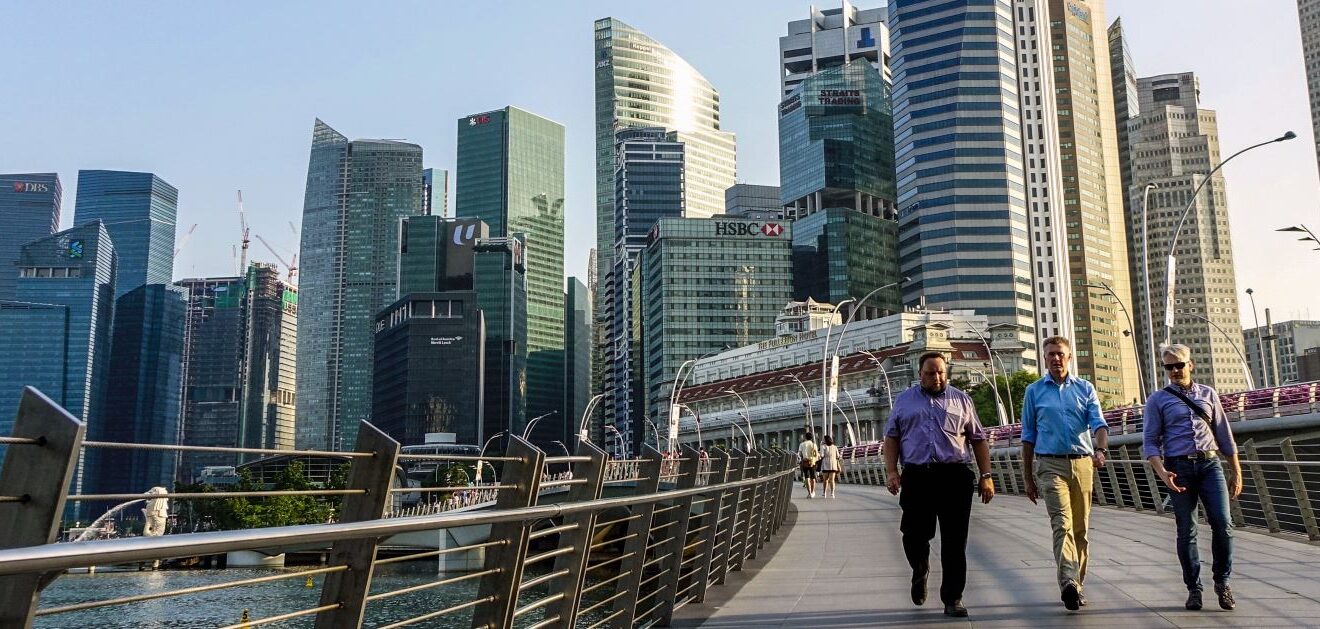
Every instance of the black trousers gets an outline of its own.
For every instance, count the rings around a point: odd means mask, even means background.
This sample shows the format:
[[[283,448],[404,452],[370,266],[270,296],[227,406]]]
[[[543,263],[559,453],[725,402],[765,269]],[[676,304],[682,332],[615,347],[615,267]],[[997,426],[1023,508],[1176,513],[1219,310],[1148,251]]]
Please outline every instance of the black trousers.
[[[967,465],[949,464],[926,466],[908,466],[902,469],[900,503],[902,510],[901,529],[905,554],[912,569],[914,581],[926,578],[929,572],[930,542],[935,534],[937,522],[941,535],[941,562],[943,577],[940,589],[941,601],[947,605],[960,600],[966,584],[966,548],[972,499],[975,489],[976,475]]]

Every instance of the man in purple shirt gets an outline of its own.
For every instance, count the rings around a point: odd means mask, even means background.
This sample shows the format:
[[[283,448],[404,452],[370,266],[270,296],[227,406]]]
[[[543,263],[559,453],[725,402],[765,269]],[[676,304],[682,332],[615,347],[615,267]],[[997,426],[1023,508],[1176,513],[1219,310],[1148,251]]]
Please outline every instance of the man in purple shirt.
[[[1219,605],[1226,610],[1234,609],[1235,603],[1229,583],[1232,565],[1232,534],[1228,500],[1237,498],[1242,490],[1242,478],[1236,443],[1217,392],[1210,387],[1192,382],[1193,364],[1188,346],[1176,344],[1162,348],[1162,362],[1172,384],[1149,395],[1145,406],[1143,451],[1153,470],[1171,491],[1170,497],[1175,514],[1177,533],[1176,549],[1189,595],[1184,607],[1190,610],[1202,609],[1202,588],[1195,516],[1198,498],[1204,506],[1212,532],[1212,573]],[[1221,459],[1226,459],[1232,471],[1231,479],[1226,481]]]
[[[989,503],[995,492],[990,472],[989,447],[971,399],[967,394],[947,385],[946,358],[940,352],[928,352],[919,358],[920,387],[908,388],[895,399],[886,428],[883,452],[886,466],[886,484],[892,494],[899,494],[903,513],[900,526],[905,554],[913,570],[911,596],[915,605],[923,605],[927,594],[929,544],[935,533],[937,521],[941,534],[943,579],[940,591],[945,615],[965,618],[969,613],[960,600],[967,580],[965,551],[970,519],[972,488],[977,487],[983,503]],[[969,440],[980,472],[979,484],[970,467]],[[901,474],[898,465],[901,459],[903,466]]]

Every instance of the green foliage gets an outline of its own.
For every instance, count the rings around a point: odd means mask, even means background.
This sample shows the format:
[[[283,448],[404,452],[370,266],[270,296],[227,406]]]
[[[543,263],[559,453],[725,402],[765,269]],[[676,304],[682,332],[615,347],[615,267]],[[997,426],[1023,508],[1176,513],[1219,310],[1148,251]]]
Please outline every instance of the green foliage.
[[[1008,404],[1010,399],[1012,412],[1018,416],[1008,416],[1008,423],[1014,423],[1020,420],[1020,415],[1026,387],[1037,380],[1039,376],[1029,371],[1017,371],[1008,378],[998,374],[995,379],[996,386],[992,388],[986,381],[973,386],[967,386],[967,380],[961,379],[951,384],[969,394],[974,401],[979,419],[983,426],[998,426],[999,422],[996,406],[995,388],[999,390],[999,397],[1005,401],[1005,415],[1010,412]]]
[[[254,498],[207,499],[188,501],[187,507],[190,520],[202,526],[220,530],[229,530],[317,523],[323,523],[330,519],[339,498],[295,495]],[[239,481],[233,487],[221,489],[202,483],[176,484],[176,491],[192,493],[217,493],[261,491],[267,489],[254,480],[250,470],[239,470]],[[302,462],[294,461],[276,477],[271,490],[306,491],[320,488],[306,479]],[[333,488],[340,488],[347,483],[348,463],[333,470],[330,483]]]

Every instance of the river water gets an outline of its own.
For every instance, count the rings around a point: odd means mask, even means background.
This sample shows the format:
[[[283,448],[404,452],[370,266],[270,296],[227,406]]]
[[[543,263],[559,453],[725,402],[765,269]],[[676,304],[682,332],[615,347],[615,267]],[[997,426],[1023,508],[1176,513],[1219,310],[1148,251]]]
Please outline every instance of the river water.
[[[294,578],[228,589],[36,618],[35,627],[76,629],[180,628],[218,627],[239,622],[245,609],[252,620],[318,606],[321,586],[326,575],[314,575],[312,588],[306,586],[306,578]],[[236,569],[133,571],[99,571],[95,574],[65,574],[41,592],[40,607],[45,608],[116,597],[159,592],[282,573],[281,569]],[[480,578],[368,603],[365,626],[369,628],[403,620],[475,599]],[[438,575],[434,562],[416,561],[378,566],[372,579],[372,593],[395,590],[457,575]],[[470,627],[472,610],[465,609],[434,620],[418,623],[417,627]],[[281,627],[312,627],[314,615],[277,624]],[[534,621],[542,617],[536,611]]]

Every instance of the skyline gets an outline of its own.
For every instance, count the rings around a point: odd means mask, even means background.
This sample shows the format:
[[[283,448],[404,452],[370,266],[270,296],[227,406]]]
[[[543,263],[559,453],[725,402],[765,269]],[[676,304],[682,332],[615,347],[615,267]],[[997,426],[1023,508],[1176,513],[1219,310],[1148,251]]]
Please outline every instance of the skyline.
[[[31,21],[67,29],[57,41],[40,29],[20,30],[0,44],[0,52],[30,66],[56,69],[24,78],[22,92],[6,97],[5,138],[0,140],[0,172],[59,172],[65,192],[61,228],[71,227],[79,168],[151,171],[180,190],[178,239],[196,222],[199,230],[179,254],[174,279],[235,274],[229,248],[239,240],[235,189],[243,189],[249,223],[286,258],[298,248],[287,222],[300,223],[309,131],[316,116],[361,138],[405,138],[422,146],[425,166],[455,170],[454,118],[511,104],[566,125],[566,276],[586,277],[587,250],[594,242],[594,148],[591,32],[593,20],[612,15],[640,29],[684,57],[720,91],[722,127],[739,137],[738,182],[778,184],[776,108],[779,101],[778,41],[789,21],[806,17],[808,2],[777,0],[771,3],[706,6],[684,1],[661,6],[597,2],[554,7],[521,3],[497,7],[404,5],[387,15],[342,3],[281,5],[275,7],[163,6],[153,10],[153,22],[145,25],[134,15],[97,5],[30,6]],[[1217,0],[1194,12],[1171,15],[1136,0],[1107,1],[1106,19],[1123,18],[1139,77],[1192,70],[1202,78],[1202,106],[1218,111],[1225,154],[1292,129],[1299,139],[1247,155],[1225,167],[1240,300],[1254,287],[1257,306],[1272,308],[1274,321],[1320,317],[1320,304],[1277,271],[1320,269],[1320,253],[1273,229],[1297,223],[1320,228],[1320,199],[1295,3],[1261,3],[1245,16],[1235,3]],[[273,262],[275,258],[254,241],[248,258]],[[416,100],[396,98],[402,83],[416,86]],[[368,44],[336,47],[347,36],[368,38]],[[1172,27],[1189,34],[1178,39],[1162,35]],[[497,31],[468,27],[483,23],[500,23]],[[1240,319],[1250,327],[1253,317],[1245,308]],[[1233,37],[1220,35],[1231,24]]]

